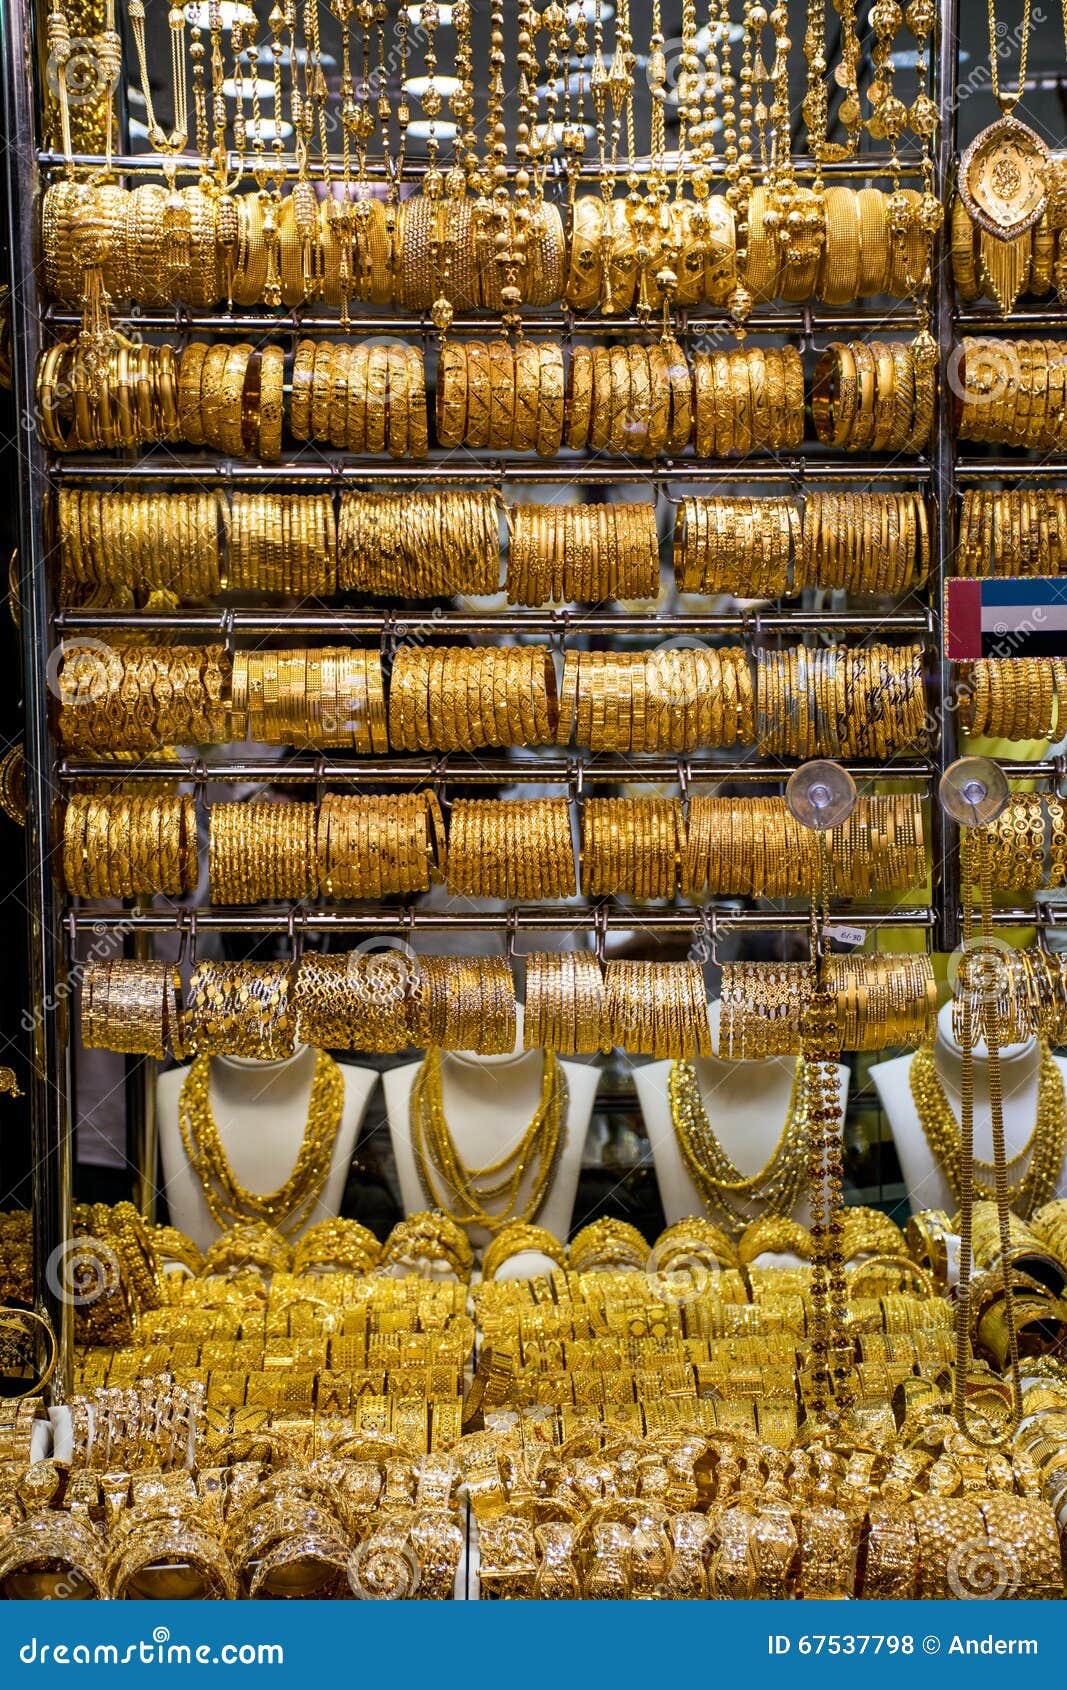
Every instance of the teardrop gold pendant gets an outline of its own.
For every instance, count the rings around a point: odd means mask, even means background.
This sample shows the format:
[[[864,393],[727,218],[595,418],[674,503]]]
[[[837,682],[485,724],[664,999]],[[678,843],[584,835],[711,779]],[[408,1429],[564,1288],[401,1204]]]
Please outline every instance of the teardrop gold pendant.
[[[1040,219],[1048,199],[1050,155],[1044,143],[1034,131],[1013,116],[1006,115],[980,133],[960,159],[959,192],[965,208],[980,231],[980,252],[987,279],[1003,313],[1011,311],[1026,281],[1031,245],[1031,231]]]

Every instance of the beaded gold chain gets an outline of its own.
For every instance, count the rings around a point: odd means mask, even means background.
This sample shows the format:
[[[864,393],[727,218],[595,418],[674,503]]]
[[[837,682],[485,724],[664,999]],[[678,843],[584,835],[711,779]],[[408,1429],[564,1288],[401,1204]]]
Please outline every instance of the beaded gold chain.
[[[754,1218],[737,1200],[760,1205],[761,1212],[781,1216],[792,1214],[806,1173],[809,1135],[806,1068],[802,1060],[797,1062],[785,1121],[779,1139],[764,1167],[746,1177],[727,1155],[709,1119],[692,1063],[676,1061],[670,1071],[668,1090],[672,1122],[683,1161],[706,1205],[737,1235]]]

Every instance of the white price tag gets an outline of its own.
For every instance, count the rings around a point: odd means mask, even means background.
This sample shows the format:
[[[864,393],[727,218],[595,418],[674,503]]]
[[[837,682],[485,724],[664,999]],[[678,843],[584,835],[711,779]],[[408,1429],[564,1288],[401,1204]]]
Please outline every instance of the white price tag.
[[[861,945],[866,937],[866,930],[841,924],[835,924],[827,928],[828,936],[834,941],[846,946],[853,947]]]

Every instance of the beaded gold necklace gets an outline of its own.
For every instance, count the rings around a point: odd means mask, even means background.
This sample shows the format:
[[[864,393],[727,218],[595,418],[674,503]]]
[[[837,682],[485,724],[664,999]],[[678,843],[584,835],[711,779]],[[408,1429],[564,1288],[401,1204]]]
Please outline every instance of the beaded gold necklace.
[[[182,1086],[179,1103],[179,1123],[186,1155],[200,1182],[209,1211],[222,1228],[243,1222],[263,1222],[285,1235],[295,1232],[307,1219],[321,1195],[329,1173],[333,1145],[340,1126],[344,1102],[344,1080],[339,1065],[325,1051],[317,1051],[304,1136],[292,1172],[283,1185],[269,1195],[254,1192],[238,1183],[227,1157],[209,1102],[210,1060],[206,1055],[195,1059]]]
[[[752,1212],[738,1205],[738,1199],[757,1205],[764,1214],[790,1215],[795,1207],[807,1166],[809,1130],[804,1062],[798,1060],[785,1120],[779,1140],[763,1168],[746,1177],[727,1155],[709,1119],[692,1063],[677,1061],[671,1067],[668,1088],[672,1122],[682,1158],[707,1207],[717,1213],[736,1237],[753,1219]]]

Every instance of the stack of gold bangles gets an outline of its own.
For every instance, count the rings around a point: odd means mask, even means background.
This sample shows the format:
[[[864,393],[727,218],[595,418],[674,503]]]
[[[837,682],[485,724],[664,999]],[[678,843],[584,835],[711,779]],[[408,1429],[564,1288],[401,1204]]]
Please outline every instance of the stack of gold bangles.
[[[429,493],[377,494],[365,492],[342,493],[338,523],[337,577],[340,588],[402,598],[425,598],[454,593],[495,594],[499,586],[499,494],[482,491],[442,491]]]
[[[686,849],[686,816],[680,799],[640,798],[586,798],[581,815],[581,848],[582,892],[594,896],[626,894],[642,899],[672,898],[678,886],[679,871]]]
[[[178,1057],[186,1050],[180,974],[172,965],[124,960],[116,963],[93,963],[85,970],[81,998],[81,1038],[85,1048],[102,1048],[163,1058],[169,1049]]]
[[[1067,573],[1067,492],[1060,489],[1027,487],[1019,490],[968,488],[962,498],[958,544],[953,564],[954,572],[964,577],[1049,575]]]
[[[632,1053],[656,1057],[712,1055],[706,991],[700,966],[695,962],[658,963],[613,958],[604,967],[605,1013],[609,1044]]]
[[[650,653],[568,651],[564,664],[557,742],[585,745],[592,751],[678,752],[751,743],[755,732],[753,684],[749,658],[744,648],[661,648]]]
[[[857,342],[831,342],[818,359],[812,394],[812,412],[818,441],[849,451],[918,452],[926,444],[934,421],[935,377],[930,348],[906,343]]]
[[[774,651],[761,647],[757,652],[757,731],[760,754],[809,758],[815,756],[881,758],[922,743],[927,728],[923,674],[923,648],[917,644],[898,648],[875,644],[859,648],[825,647]]]
[[[385,751],[388,747],[385,698],[379,652],[345,647],[325,647],[316,649],[236,651],[232,661],[230,712],[230,738],[268,743],[350,748],[364,753]]]
[[[737,597],[776,598],[788,591],[791,559],[800,555],[801,518],[795,502],[789,499],[718,496],[683,498],[679,505],[675,523],[673,556],[675,577],[679,590],[686,593],[730,593]]]
[[[504,338],[490,342],[446,342],[441,351],[436,388],[436,433],[438,445],[445,448],[465,447],[493,451],[535,451],[542,457],[554,456],[562,445],[564,420],[564,372],[562,348],[549,341],[523,341],[513,347]]]
[[[339,450],[371,455],[385,453],[394,458],[424,458],[429,445],[422,352],[401,342],[370,345],[303,341],[298,344],[293,366],[290,426],[294,439],[327,442]]]
[[[962,727],[970,734],[1013,740],[1060,738],[1063,732],[1063,711],[1061,700],[1067,698],[1067,662],[1060,658],[1041,657],[981,658],[968,666],[957,687]]]
[[[228,665],[222,647],[207,647],[127,645],[117,649],[95,642],[88,646],[66,646],[57,676],[59,736],[69,748],[107,754],[122,750],[152,750],[172,745],[225,743],[228,733],[225,687]]]
[[[988,339],[974,337],[963,340],[956,385],[958,396],[958,435],[960,439],[1049,450],[1062,446],[1067,437],[1067,343],[1061,341]]]
[[[697,458],[745,456],[755,451],[772,451],[795,448],[803,442],[805,430],[803,363],[796,348],[786,347],[695,354],[693,361],[693,440]]]
[[[196,890],[198,878],[198,858],[195,804],[193,797],[172,795],[144,797],[124,794],[73,794],[66,807],[63,824],[63,878],[69,894],[90,898],[129,897],[155,893],[177,896]]]
[[[682,891],[772,897],[809,894],[816,883],[820,865],[814,834],[798,824],[782,798],[724,798],[696,795],[689,799],[679,871]],[[836,896],[858,897],[880,890],[904,891],[922,884],[927,872],[921,795],[860,796],[846,822],[825,833],[827,890]]]
[[[1000,889],[1026,891],[1067,885],[1067,805],[1056,793],[1013,796],[998,816],[986,825],[991,885]]]
[[[574,347],[568,372],[566,403],[566,443],[570,448],[650,459],[665,453],[683,452],[691,440],[693,420],[692,378],[684,351],[675,341],[652,346]]]
[[[526,988],[524,1026],[525,1049],[550,1049],[561,1055],[592,1054],[609,1048],[606,1022],[603,974],[595,956],[583,951],[530,954],[526,957]]]
[[[109,353],[104,368],[92,378],[75,342],[56,343],[43,354],[38,365],[35,390],[38,428],[43,442],[57,452],[132,449],[151,443],[180,441],[183,437],[179,406],[179,377],[177,356],[170,346],[135,345],[123,341]]]
[[[226,587],[235,590],[254,590],[262,593],[325,596],[337,591],[337,535],[332,498],[327,495],[304,494],[294,500],[273,493],[234,494],[223,516],[226,522]]]
[[[389,741],[393,749],[410,751],[432,749],[447,751],[494,746],[549,744],[556,738],[558,718],[555,671],[549,651],[543,646],[418,648],[409,644],[401,648],[394,661],[389,690]]]
[[[510,510],[506,590],[509,603],[537,605],[553,602],[596,602],[608,599],[644,599],[657,597],[659,588],[659,549],[654,506],[646,503],[567,504],[556,505],[520,504]]]
[[[448,835],[448,886],[451,891],[468,896],[531,901],[569,897],[576,893],[574,857],[569,804],[565,797],[527,800],[456,800],[451,807]]]
[[[66,604],[86,593],[99,602],[102,588],[113,589],[108,597],[127,604],[135,593],[163,590],[183,598],[213,597],[223,586],[221,534],[224,520],[222,502],[212,493],[146,495],[60,488],[56,497],[56,525],[60,559],[60,596]]]
[[[172,437],[196,446],[205,446],[232,456],[275,460],[281,455],[283,410],[284,354],[279,346],[266,346],[257,352],[250,344],[210,344],[195,341],[181,353],[178,387],[178,432]]]
[[[826,986],[835,998],[839,1044],[841,1050],[873,1050],[926,1043],[932,1037],[937,1007],[937,989],[929,956],[864,954],[826,958]],[[720,1047],[723,1056],[745,1060],[800,1053],[803,1009],[816,980],[811,965],[745,962],[725,964],[722,969]]]

